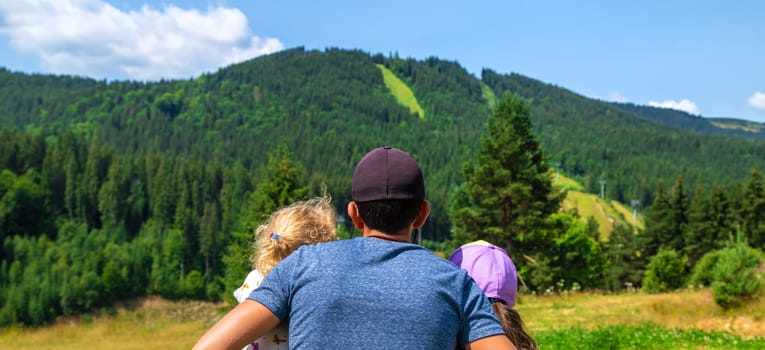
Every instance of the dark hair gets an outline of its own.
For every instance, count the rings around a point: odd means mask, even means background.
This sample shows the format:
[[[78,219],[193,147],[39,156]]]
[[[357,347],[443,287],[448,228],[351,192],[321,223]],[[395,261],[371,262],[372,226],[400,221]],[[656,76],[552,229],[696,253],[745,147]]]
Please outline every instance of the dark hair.
[[[500,322],[507,336],[516,347],[519,350],[537,350],[538,348],[535,341],[524,329],[522,320],[518,312],[505,304],[500,302],[492,302],[492,307]]]
[[[360,215],[364,222],[369,228],[380,231],[387,234],[396,234],[414,221],[420,211],[423,201],[419,199],[391,199],[387,200],[381,200],[361,202],[356,202]]]

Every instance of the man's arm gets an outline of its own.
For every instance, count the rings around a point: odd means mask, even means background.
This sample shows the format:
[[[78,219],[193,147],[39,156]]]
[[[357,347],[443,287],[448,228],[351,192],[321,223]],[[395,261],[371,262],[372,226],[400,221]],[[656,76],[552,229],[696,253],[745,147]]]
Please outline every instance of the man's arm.
[[[247,299],[229,312],[201,337],[193,348],[194,350],[223,349],[240,350],[247,344],[257,339],[269,331],[273,329],[280,323],[280,319],[266,307],[255,301]]]
[[[485,337],[474,341],[466,345],[465,348],[467,350],[499,350],[503,349],[512,350],[516,350],[516,348],[505,334],[497,335]]]

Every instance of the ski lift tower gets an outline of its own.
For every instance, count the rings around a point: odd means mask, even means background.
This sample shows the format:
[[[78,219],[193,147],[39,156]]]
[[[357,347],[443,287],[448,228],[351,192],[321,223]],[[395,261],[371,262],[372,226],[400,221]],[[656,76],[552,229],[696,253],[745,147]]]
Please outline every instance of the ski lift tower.
[[[633,199],[632,198],[631,203],[633,210],[633,225],[636,225],[637,210],[640,204],[640,201],[637,199]]]

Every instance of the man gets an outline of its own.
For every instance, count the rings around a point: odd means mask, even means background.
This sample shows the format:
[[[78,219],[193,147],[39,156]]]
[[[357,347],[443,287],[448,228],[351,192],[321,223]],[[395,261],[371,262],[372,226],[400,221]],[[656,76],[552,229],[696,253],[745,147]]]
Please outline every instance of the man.
[[[465,272],[410,241],[411,233],[425,223],[430,211],[425,195],[423,175],[416,161],[403,151],[388,146],[372,150],[356,165],[352,180],[352,200],[346,208],[354,226],[362,231],[362,237],[302,247],[278,264],[246,301],[230,312],[200,339],[194,349],[238,349],[282,322],[289,322],[289,341],[291,349],[454,349],[457,344],[469,349],[514,349],[496,318],[484,293]]]

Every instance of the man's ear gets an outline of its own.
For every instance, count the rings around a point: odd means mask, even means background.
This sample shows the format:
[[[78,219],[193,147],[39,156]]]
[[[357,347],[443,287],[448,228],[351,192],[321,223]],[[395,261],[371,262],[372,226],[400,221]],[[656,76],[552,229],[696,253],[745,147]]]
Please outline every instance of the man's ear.
[[[356,229],[363,231],[364,223],[359,213],[358,207],[355,201],[350,201],[347,208],[347,213]]]
[[[413,227],[416,228],[414,229],[419,228],[424,225],[428,216],[429,216],[430,210],[430,205],[428,201],[424,200],[421,205],[420,210],[417,215],[413,223]]]

